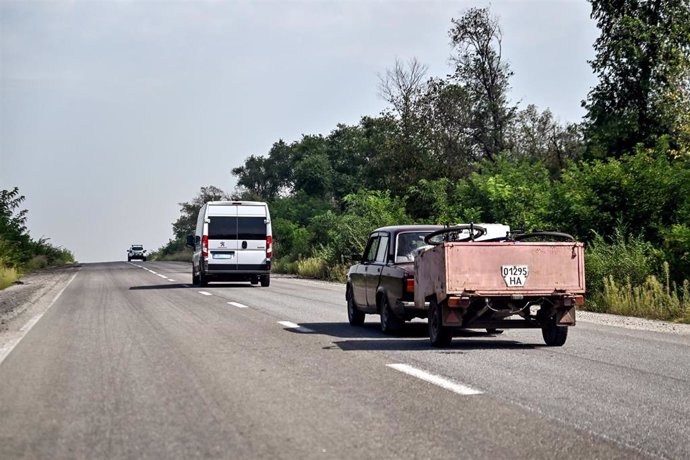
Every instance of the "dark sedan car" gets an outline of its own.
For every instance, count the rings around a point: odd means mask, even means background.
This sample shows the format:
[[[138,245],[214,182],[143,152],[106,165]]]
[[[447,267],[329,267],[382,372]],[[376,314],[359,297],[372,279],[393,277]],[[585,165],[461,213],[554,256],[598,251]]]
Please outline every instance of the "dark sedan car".
[[[424,237],[429,234],[444,227],[437,225],[407,225],[384,227],[377,229],[370,234],[366,247],[359,263],[350,267],[347,278],[346,294],[348,318],[351,325],[362,325],[366,314],[380,314],[381,330],[385,333],[392,333],[400,329],[405,321],[417,317],[426,317],[426,310],[414,309],[414,256],[417,249],[425,245]]]

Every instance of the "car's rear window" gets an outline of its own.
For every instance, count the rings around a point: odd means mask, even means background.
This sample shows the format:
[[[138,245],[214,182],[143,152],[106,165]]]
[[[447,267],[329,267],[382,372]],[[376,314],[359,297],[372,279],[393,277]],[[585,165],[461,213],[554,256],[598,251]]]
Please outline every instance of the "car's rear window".
[[[210,218],[208,234],[210,240],[211,239],[265,240],[266,236],[266,225],[264,217],[234,217],[219,216]]]

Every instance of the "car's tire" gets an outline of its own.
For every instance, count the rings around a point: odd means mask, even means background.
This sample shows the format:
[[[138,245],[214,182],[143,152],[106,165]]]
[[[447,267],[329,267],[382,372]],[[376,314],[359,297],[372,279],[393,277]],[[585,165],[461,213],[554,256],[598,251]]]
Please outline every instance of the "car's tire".
[[[391,308],[386,293],[380,296],[380,303],[379,307],[381,331],[386,334],[393,334],[397,333],[402,329],[404,322],[395,315]]]
[[[145,262],[147,260],[145,256],[142,260],[143,261]]]
[[[567,339],[568,327],[558,326],[556,322],[556,317],[549,319],[548,325],[542,328],[542,335],[545,342],[547,346],[563,346]]]
[[[200,269],[198,277],[199,285],[199,286],[203,287],[208,286],[208,279],[206,275]]]
[[[131,262],[131,258],[129,256],[128,258],[128,262]]]
[[[352,292],[348,288],[347,302],[347,306],[348,320],[351,326],[360,326],[364,324],[365,318],[365,313],[359,310],[356,305],[352,296]]]
[[[270,275],[261,275],[260,278],[260,283],[262,287],[269,287],[270,285]]]
[[[449,346],[452,340],[452,333],[450,328],[442,325],[442,305],[438,304],[436,300],[432,299],[430,303],[428,315],[428,320],[429,336],[432,346],[441,348]]]

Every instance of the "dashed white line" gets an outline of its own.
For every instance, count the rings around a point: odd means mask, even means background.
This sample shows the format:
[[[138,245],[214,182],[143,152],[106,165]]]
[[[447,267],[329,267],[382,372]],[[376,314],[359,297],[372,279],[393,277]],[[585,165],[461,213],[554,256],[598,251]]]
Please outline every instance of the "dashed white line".
[[[226,302],[230,305],[232,305],[238,308],[240,308],[244,309],[249,308],[248,306],[235,302],[229,301],[231,302]]]
[[[167,279],[168,281],[172,282],[176,281],[174,279],[168,278]]]
[[[285,328],[305,333],[310,333],[314,332],[313,330],[303,327],[295,323],[287,321],[278,321],[278,323],[285,327]]]
[[[207,296],[212,296],[212,294],[208,292],[204,291],[197,291],[201,294]]]
[[[389,364],[386,366],[415,377],[438,386],[461,395],[476,395],[483,394],[483,392],[470,387],[452,381],[443,377],[438,376],[405,364]]]

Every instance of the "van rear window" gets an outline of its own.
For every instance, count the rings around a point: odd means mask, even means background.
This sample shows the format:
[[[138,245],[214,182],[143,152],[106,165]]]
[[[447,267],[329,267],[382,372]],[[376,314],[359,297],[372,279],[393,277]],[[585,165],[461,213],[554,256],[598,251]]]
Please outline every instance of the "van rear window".
[[[234,217],[218,216],[216,217],[210,217],[210,220],[208,233],[209,239],[256,240],[265,240],[266,236],[266,225],[264,217]]]

